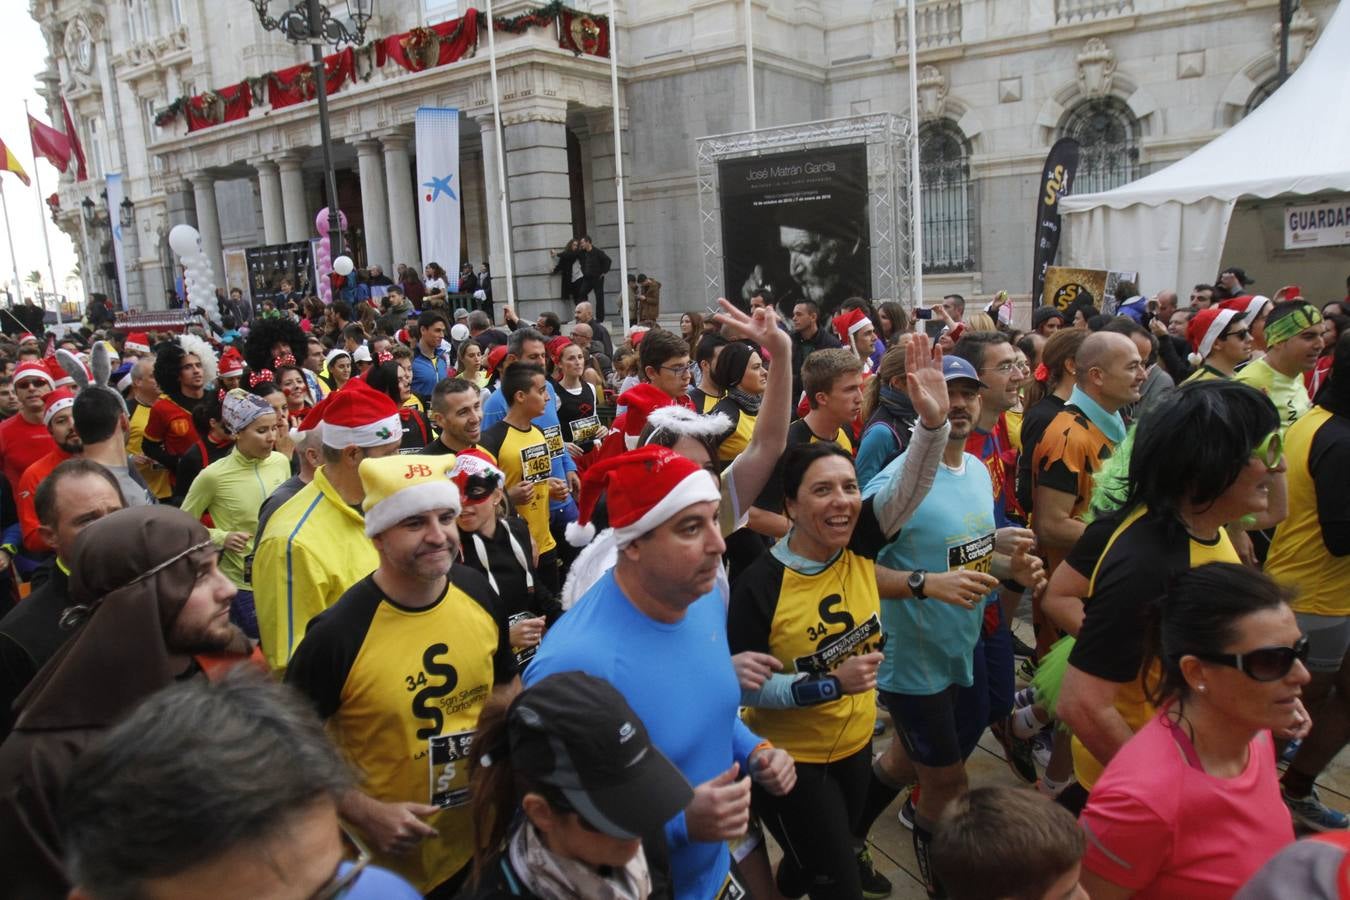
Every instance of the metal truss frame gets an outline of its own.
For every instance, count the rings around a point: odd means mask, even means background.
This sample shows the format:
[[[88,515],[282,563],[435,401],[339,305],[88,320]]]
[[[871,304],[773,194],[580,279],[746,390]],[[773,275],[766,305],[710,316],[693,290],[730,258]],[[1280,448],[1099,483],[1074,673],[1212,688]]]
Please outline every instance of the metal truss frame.
[[[853,116],[697,138],[696,171],[699,203],[699,224],[704,270],[703,288],[707,304],[714,307],[718,298],[726,295],[723,280],[723,258],[720,203],[719,162],[775,152],[861,144],[866,144],[873,300],[896,299],[913,306],[911,270],[911,235],[914,224],[909,197],[911,146],[916,137],[909,118],[891,112]]]

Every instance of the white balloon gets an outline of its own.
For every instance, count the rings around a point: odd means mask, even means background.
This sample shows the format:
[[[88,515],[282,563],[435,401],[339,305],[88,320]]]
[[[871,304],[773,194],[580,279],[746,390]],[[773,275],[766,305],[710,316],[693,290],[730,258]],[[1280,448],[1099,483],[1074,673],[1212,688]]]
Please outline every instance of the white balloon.
[[[168,236],[170,246],[178,256],[186,262],[187,259],[200,253],[200,235],[196,228],[186,223],[180,223],[172,228]]]
[[[332,261],[333,271],[344,277],[350,274],[354,268],[354,264],[350,257],[342,255]]]

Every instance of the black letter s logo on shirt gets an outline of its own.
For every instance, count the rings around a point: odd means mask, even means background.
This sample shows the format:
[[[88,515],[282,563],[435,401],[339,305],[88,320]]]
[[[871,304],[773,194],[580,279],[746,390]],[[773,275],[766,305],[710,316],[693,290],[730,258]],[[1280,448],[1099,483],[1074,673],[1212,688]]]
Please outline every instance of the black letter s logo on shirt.
[[[428,702],[445,696],[451,693],[457,685],[458,678],[456,669],[448,663],[437,661],[437,658],[448,651],[448,645],[441,643],[430,645],[425,651],[422,660],[424,670],[430,675],[441,675],[445,680],[439,685],[429,686],[415,694],[412,703],[412,711],[419,719],[430,720],[431,724],[418,730],[416,735],[418,739],[429,739],[440,734],[443,723],[443,714],[441,710]]]

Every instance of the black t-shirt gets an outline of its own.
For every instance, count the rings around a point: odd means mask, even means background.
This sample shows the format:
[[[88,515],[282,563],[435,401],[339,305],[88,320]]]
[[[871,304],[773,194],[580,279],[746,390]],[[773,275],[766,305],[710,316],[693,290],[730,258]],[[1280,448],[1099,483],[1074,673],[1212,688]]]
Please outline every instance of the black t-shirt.
[[[1093,523],[1075,545],[1069,559],[1075,570],[1089,577],[1090,585],[1085,604],[1085,618],[1069,661],[1075,668],[1105,680],[1123,683],[1134,681],[1139,676],[1147,631],[1151,620],[1151,605],[1165,596],[1172,578],[1192,568],[1215,561],[1239,562],[1236,554],[1224,533],[1210,543],[1190,536],[1177,520],[1149,514],[1142,508]],[[1094,567],[1087,564],[1097,546],[1103,547]]]
[[[1031,466],[1037,444],[1056,415],[1064,408],[1066,401],[1051,393],[1044,397],[1025,412],[1020,433],[1021,441],[1021,451],[1018,458],[1015,489],[1015,495],[1022,509],[1029,514],[1032,512],[1033,498]]]
[[[427,449],[429,444],[440,443],[433,434],[432,429],[425,416],[414,407],[402,407],[399,411],[400,422],[402,429],[402,438],[399,454],[422,454],[433,452]]]
[[[562,614],[563,610],[557,598],[539,579],[531,564],[531,541],[528,526],[523,519],[513,516],[499,521],[492,537],[488,538],[478,533],[461,532],[461,546],[465,565],[483,574],[495,588],[507,627],[520,620],[544,616],[548,626],[552,626]],[[518,667],[522,670],[534,654],[534,647],[527,650],[514,648]],[[526,566],[531,566],[529,577],[512,545],[512,537],[520,549]]]
[[[595,448],[608,431],[599,419],[596,408],[596,396],[594,386],[583,380],[575,394],[559,382],[554,385],[558,401],[558,417],[565,442],[576,443],[584,452]]]

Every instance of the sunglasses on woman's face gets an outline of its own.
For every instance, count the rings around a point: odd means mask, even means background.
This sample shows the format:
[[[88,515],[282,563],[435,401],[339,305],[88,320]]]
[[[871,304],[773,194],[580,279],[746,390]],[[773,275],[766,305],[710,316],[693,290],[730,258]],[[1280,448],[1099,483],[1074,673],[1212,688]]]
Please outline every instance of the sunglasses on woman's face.
[[[1253,680],[1260,682],[1274,682],[1283,678],[1290,672],[1296,660],[1305,663],[1309,654],[1309,639],[1304,635],[1291,647],[1277,646],[1260,648],[1246,653],[1234,654],[1194,654],[1197,658],[1213,663],[1234,667]]]
[[[1249,330],[1246,328],[1242,328],[1226,332],[1219,337],[1219,340],[1225,340],[1231,338],[1238,338],[1240,341],[1246,339],[1249,335]]]

